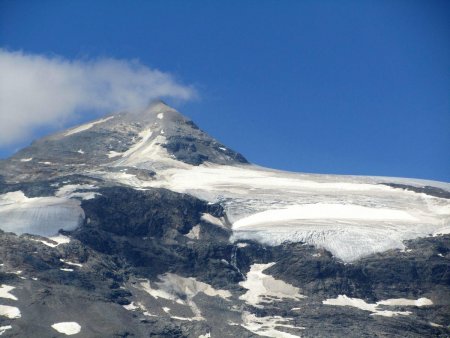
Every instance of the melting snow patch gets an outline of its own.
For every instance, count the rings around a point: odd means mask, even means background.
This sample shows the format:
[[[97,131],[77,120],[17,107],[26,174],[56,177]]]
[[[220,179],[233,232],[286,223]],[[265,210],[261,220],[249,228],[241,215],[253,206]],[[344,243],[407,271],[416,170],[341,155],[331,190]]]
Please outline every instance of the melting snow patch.
[[[0,335],[4,335],[2,334],[4,333],[8,330],[13,328],[12,327],[11,325],[6,325],[8,326],[0,326]]]
[[[292,318],[285,318],[278,316],[257,317],[256,315],[245,311],[242,315],[243,324],[242,325],[243,327],[252,332],[261,336],[277,338],[296,338],[300,337],[300,336],[277,330],[276,327],[283,327],[296,330],[304,330],[304,327],[297,327],[293,325],[287,323],[293,320]]]
[[[66,244],[70,242],[70,237],[63,235],[59,235],[55,236],[49,237],[49,239],[57,243],[57,245],[64,244]]]
[[[199,239],[200,237],[200,229],[201,231],[200,225],[197,225],[193,227],[185,236],[191,239]]]
[[[245,294],[239,297],[247,303],[256,307],[263,308],[263,305],[259,305],[262,303],[269,303],[283,299],[288,299],[299,300],[306,297],[298,293],[300,292],[299,288],[293,286],[281,280],[278,280],[271,276],[263,273],[263,271],[274,265],[276,263],[269,263],[267,264],[253,264],[250,268],[250,270],[247,274],[247,279],[239,284],[240,285],[248,290]]]
[[[15,300],[17,301],[18,300],[17,297],[16,297],[9,292],[16,288],[13,286],[11,286],[3,284],[0,287],[0,298],[3,298]]]
[[[70,238],[66,236],[62,235],[56,235],[58,236],[48,237],[48,239],[52,241],[50,242],[43,239],[31,239],[34,241],[40,242],[47,246],[52,247],[57,247],[57,246],[62,244],[66,244],[70,242]]]
[[[32,160],[34,158],[23,158],[25,159],[20,159],[21,162],[28,162]]]
[[[130,311],[134,311],[139,310],[143,312],[141,313],[145,316],[153,317],[157,317],[157,316],[150,313],[144,305],[140,302],[139,301],[136,305],[134,302],[131,302],[130,304],[122,306],[127,310]]]
[[[2,334],[4,333],[8,330],[13,328],[12,327],[11,325],[8,325],[4,326],[0,326],[0,335],[4,335]]]
[[[187,278],[179,276],[175,274],[168,273],[159,277],[160,282],[156,282],[158,289],[152,288],[149,281],[140,282],[142,289],[155,298],[161,298],[175,302],[179,304],[186,305],[190,307],[195,316],[192,320],[203,320],[200,310],[192,299],[200,292],[212,297],[217,296],[227,300],[232,294],[226,290],[220,290],[214,289],[211,285],[198,281],[194,277]]]
[[[365,311],[373,312],[371,315],[378,315],[383,316],[390,317],[398,315],[409,315],[412,313],[409,311],[397,311],[383,310],[379,309],[379,305],[392,306],[415,306],[419,307],[433,305],[432,301],[426,298],[420,298],[417,300],[403,299],[405,298],[383,300],[373,304],[364,302],[364,300],[356,298],[351,298],[344,295],[340,295],[334,299],[328,299],[322,302],[326,305],[341,306],[346,306],[355,307]]]
[[[139,309],[139,306],[137,306],[133,303],[135,302],[131,302],[131,303],[127,305],[123,305],[123,306],[126,310],[133,311]]]
[[[56,323],[50,326],[54,329],[60,333],[62,333],[66,335],[73,335],[78,334],[81,330],[81,326],[76,322],[59,322],[61,323]]]
[[[65,185],[58,189],[58,190],[55,194],[56,197],[66,198],[70,198],[79,197],[84,200],[87,200],[95,198],[96,196],[101,194],[94,192],[76,192],[77,190],[81,190],[81,189],[85,190],[90,189],[99,189],[93,185],[87,184],[82,185],[72,184],[68,184],[70,185]]]
[[[197,338],[211,338],[211,333],[209,332],[203,335],[201,335]]]
[[[21,313],[19,309],[19,308],[11,306],[4,305],[0,305],[0,316],[4,316],[10,319],[14,319],[19,318],[21,317]]]

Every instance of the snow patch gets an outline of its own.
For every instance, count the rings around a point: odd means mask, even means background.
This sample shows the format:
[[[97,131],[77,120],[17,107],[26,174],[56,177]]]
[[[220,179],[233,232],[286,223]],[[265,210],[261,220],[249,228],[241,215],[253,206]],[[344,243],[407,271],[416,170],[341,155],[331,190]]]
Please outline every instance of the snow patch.
[[[51,242],[43,239],[31,239],[34,241],[40,242],[47,246],[52,247],[57,247],[58,245],[70,243],[70,238],[66,236],[62,235],[58,235],[56,236],[48,237],[49,240],[51,240]]]
[[[84,154],[84,151],[81,149],[80,148],[77,152],[77,153]]]
[[[8,330],[13,328],[12,327],[11,325],[8,325],[4,326],[0,326],[0,335],[4,335],[2,334],[4,333]]]
[[[200,232],[201,228],[200,225],[197,225],[193,227],[185,236],[191,239],[197,239],[197,241],[200,237]]]
[[[78,197],[84,200],[87,200],[95,198],[96,196],[101,194],[94,192],[77,192],[77,190],[84,190],[97,189],[99,188],[95,186],[90,184],[81,184],[83,185],[75,184],[68,184],[70,185],[65,185],[59,188],[57,192],[55,194],[56,197],[67,198],[74,198]]]
[[[255,264],[251,265],[250,270],[247,274],[245,281],[239,283],[239,285],[248,290],[245,294],[238,298],[249,304],[259,308],[263,308],[262,303],[270,303],[284,299],[299,300],[306,297],[300,294],[300,289],[289,284],[281,280],[276,279],[270,275],[265,274],[262,272],[275,264],[276,263],[270,263],[266,264]]]
[[[16,301],[19,299],[18,298],[9,292],[16,288],[15,287],[4,284],[3,283],[0,287],[0,298],[2,298],[11,299]]]
[[[139,309],[139,306],[137,306],[133,303],[135,302],[131,302],[131,303],[127,305],[123,305],[123,306],[126,310],[133,311]]]
[[[73,272],[74,270],[70,268],[60,268],[61,271],[69,272]]]
[[[119,159],[113,164],[117,166],[132,166],[145,169],[156,169],[172,167],[183,167],[187,168],[191,166],[172,158],[165,148],[160,145],[166,144],[167,140],[162,134],[158,134],[153,137],[153,133],[151,129],[145,129],[139,133],[140,140],[130,147],[127,151],[122,154],[123,159]]]
[[[19,162],[28,162],[32,160],[34,158],[24,158],[19,160],[21,161]]]
[[[241,326],[258,335],[266,337],[281,338],[297,338],[301,336],[277,330],[276,327],[283,327],[296,330],[304,330],[304,327],[297,327],[288,323],[294,319],[292,318],[278,316],[274,316],[258,317],[255,314],[247,312],[243,312],[242,317],[243,325]]]
[[[433,303],[430,299],[424,298],[423,297],[416,300],[412,299],[399,298],[395,299],[390,299],[384,300],[377,302],[378,305],[397,306],[417,306],[415,307],[429,306],[433,305]]]
[[[432,322],[429,322],[430,326],[440,328],[445,327],[443,325]]]
[[[59,260],[65,264],[72,266],[83,267],[83,265],[79,263],[76,263],[64,260],[65,259],[61,259]]]
[[[113,118],[114,118],[114,116],[110,116],[110,117],[105,118],[89,123],[76,127],[70,130],[64,134],[64,136],[68,136],[90,129],[96,125],[99,124],[103,123]]]
[[[158,113],[157,116],[158,119],[163,119],[164,117],[164,113]]]
[[[16,319],[21,317],[21,313],[19,309],[19,308],[11,306],[4,305],[0,305],[0,316],[2,316],[6,317],[10,319]]]
[[[361,299],[348,297],[345,295],[339,295],[337,298],[324,300],[323,304],[327,305],[340,306],[346,306],[355,307],[362,310],[372,312],[371,316],[372,315],[377,315],[389,317],[400,315],[408,316],[412,313],[409,311],[395,311],[385,310],[379,309],[380,305],[383,306],[415,306],[419,307],[424,306],[429,306],[433,304],[433,302],[426,298],[420,298],[416,300],[406,299],[402,298],[394,299],[383,300],[376,303],[368,303]]]
[[[198,281],[192,277],[186,278],[170,273],[159,276],[160,282],[153,283],[158,287],[157,289],[153,288],[148,280],[141,282],[140,285],[142,289],[156,299],[160,298],[172,301],[178,304],[185,305],[190,307],[195,316],[191,320],[204,320],[200,310],[193,300],[194,297],[199,293],[203,293],[211,297],[217,296],[227,300],[232,294],[226,290],[220,290],[214,289],[211,285]]]
[[[62,333],[66,335],[73,335],[78,334],[81,330],[81,326],[76,322],[60,322],[52,325],[51,326],[53,329],[60,333]]]
[[[119,152],[113,151],[111,151],[107,154],[108,158],[112,158],[116,157],[121,156],[124,154]]]

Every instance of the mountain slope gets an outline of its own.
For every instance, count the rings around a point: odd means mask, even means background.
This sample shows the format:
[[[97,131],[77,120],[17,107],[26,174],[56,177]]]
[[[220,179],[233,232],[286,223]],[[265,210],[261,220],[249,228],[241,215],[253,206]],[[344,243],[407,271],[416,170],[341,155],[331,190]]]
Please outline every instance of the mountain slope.
[[[273,337],[387,336],[412,337],[449,334],[450,292],[450,184],[410,179],[289,173],[255,166],[199,129],[194,123],[163,103],[158,102],[139,112],[120,112],[42,139],[0,163],[0,254],[0,335],[54,337],[60,328],[81,337],[113,336],[248,337],[257,335]]]

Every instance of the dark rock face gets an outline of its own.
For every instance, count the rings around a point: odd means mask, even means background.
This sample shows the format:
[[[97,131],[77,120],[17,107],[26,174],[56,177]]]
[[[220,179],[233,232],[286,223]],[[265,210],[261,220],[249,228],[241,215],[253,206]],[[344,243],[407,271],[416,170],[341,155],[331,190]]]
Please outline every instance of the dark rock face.
[[[395,188],[407,190],[419,193],[423,193],[428,195],[437,197],[442,198],[450,199],[450,192],[446,191],[446,190],[435,187],[430,186],[416,187],[408,185],[403,184],[387,183],[383,185],[386,185]]]
[[[213,210],[218,213],[223,210],[216,211],[206,203],[188,195],[181,196],[168,190],[158,189],[143,191],[139,191],[123,187],[99,189],[100,196],[95,199],[83,201],[82,206],[88,220],[86,227],[92,227],[121,236],[128,236],[141,237],[145,236],[161,238],[169,235],[175,231],[182,235],[187,234],[200,220],[200,214]]]
[[[212,161],[213,163],[224,164],[231,162],[244,164],[248,164],[248,161],[240,154],[228,149],[216,141],[206,138],[200,140],[196,138],[188,136],[173,136],[168,138],[168,143],[162,146],[167,149],[169,153],[173,154],[177,160],[194,165],[199,165],[207,161]]]

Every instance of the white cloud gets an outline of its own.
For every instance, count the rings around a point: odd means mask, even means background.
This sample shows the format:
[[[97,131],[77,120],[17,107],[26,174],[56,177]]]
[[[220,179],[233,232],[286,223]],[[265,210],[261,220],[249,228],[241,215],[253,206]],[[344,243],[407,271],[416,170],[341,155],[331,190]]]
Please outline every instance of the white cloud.
[[[31,137],[34,130],[41,127],[56,126],[64,126],[84,112],[101,112],[105,113],[125,109],[133,109],[145,107],[151,100],[164,97],[185,100],[191,99],[195,94],[194,88],[178,83],[170,74],[149,68],[136,61],[126,61],[114,59],[80,60],[68,60],[57,57],[50,57],[9,51],[0,49],[0,147]]]

